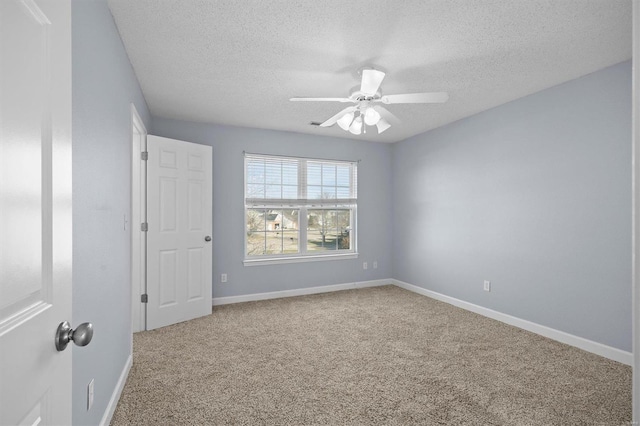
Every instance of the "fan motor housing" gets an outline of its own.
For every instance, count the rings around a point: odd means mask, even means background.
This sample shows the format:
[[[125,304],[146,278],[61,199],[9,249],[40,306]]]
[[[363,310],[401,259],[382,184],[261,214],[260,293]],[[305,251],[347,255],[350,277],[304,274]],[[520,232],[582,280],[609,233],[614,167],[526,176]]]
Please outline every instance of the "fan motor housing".
[[[377,94],[372,95],[364,93],[361,91],[359,86],[353,88],[350,93],[349,98],[355,101],[370,101],[381,98],[381,92],[379,91],[375,93]]]

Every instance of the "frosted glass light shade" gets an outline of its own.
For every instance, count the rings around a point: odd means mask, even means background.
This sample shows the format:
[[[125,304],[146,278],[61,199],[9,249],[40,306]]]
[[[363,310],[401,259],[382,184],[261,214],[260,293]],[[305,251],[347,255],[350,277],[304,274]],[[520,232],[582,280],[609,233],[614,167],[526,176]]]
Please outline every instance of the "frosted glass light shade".
[[[386,121],[387,120],[381,119],[377,122],[376,126],[378,130],[379,135],[380,134],[392,126]]]
[[[341,117],[337,122],[337,124],[344,130],[349,132],[349,128],[352,123],[354,118],[354,114],[353,112],[349,112]]]
[[[354,120],[350,127],[349,126],[349,131],[353,134],[357,135],[361,134],[362,130],[362,118],[363,117],[359,116],[354,119]]]
[[[364,121],[367,125],[371,126],[376,125],[381,118],[380,114],[373,108],[370,107],[366,109],[364,117]]]

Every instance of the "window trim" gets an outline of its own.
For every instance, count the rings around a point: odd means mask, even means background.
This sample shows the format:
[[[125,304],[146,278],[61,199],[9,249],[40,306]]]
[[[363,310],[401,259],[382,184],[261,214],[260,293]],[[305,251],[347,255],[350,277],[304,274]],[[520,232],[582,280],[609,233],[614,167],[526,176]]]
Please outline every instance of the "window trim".
[[[265,257],[245,258],[243,261],[244,266],[254,266],[276,264],[298,263],[320,261],[340,260],[357,259],[359,254],[356,252],[347,252],[349,253],[313,255],[306,255],[302,256],[298,255],[287,255],[289,256],[282,255],[279,257]]]
[[[243,265],[248,266],[274,264],[353,259],[358,258],[357,241],[357,173],[358,161],[321,159],[315,158],[297,157],[249,153],[244,152],[243,198],[244,208],[243,233],[244,237],[243,252]],[[284,209],[289,208],[298,210],[298,233],[298,253],[249,256],[247,252],[248,237],[247,232],[247,218],[248,210],[260,208],[269,209]],[[264,199],[263,203],[261,199],[247,199],[248,178],[247,173],[248,158],[262,157],[268,159],[275,159],[279,158],[296,161],[298,165],[298,200],[282,200]],[[351,241],[351,248],[313,252],[307,251],[308,210],[350,210],[350,234],[355,236]],[[307,162],[347,164],[351,167],[350,180],[350,198],[346,200],[307,200]]]

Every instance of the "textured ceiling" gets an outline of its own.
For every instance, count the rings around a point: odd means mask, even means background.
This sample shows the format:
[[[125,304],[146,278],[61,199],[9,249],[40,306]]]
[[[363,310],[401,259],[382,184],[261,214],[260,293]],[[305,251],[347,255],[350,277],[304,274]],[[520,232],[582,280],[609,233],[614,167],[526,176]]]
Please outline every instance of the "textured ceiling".
[[[300,0],[109,0],[109,5],[153,116],[247,127],[283,130],[392,143],[631,58],[631,0],[349,0],[304,1]],[[373,127],[368,133],[356,137],[338,127],[322,128],[308,125],[311,121],[322,122],[348,105],[340,103],[290,103],[290,96],[345,97],[359,82],[358,69],[369,65],[388,73],[381,87],[383,94],[437,91],[447,91],[451,97],[446,104],[390,105],[386,107],[402,121],[379,136]]]

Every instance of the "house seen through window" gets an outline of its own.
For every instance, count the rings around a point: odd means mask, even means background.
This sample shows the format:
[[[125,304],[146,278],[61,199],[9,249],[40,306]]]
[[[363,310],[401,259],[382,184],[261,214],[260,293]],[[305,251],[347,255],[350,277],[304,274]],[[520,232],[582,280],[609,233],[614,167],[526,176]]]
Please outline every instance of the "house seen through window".
[[[354,253],[356,245],[357,167],[356,162],[245,154],[245,217],[246,231],[245,256],[247,260],[256,259],[313,257]]]

